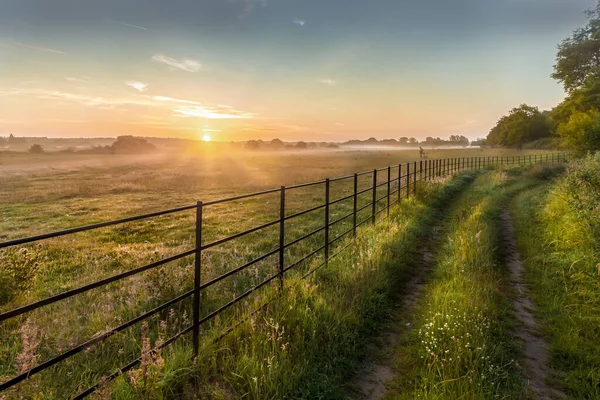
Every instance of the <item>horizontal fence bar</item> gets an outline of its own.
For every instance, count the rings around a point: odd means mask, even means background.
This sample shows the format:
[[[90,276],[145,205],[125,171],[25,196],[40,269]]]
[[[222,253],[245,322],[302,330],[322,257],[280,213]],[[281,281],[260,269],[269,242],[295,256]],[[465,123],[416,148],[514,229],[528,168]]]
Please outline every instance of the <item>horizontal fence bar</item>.
[[[131,222],[174,213],[194,209],[197,205],[192,205],[161,211],[135,216],[120,219],[67,229],[51,233],[44,234],[18,239],[16,239],[0,243],[0,249],[12,246],[24,244],[46,239],[59,237],[62,236],[91,230],[115,225],[123,223]]]
[[[369,207],[374,203],[370,202],[361,207],[357,209],[357,213],[360,212]]]
[[[325,249],[325,245],[322,245],[322,246],[313,251],[299,260],[294,262],[294,263],[284,269],[284,272],[289,270],[295,267],[305,261],[319,252]]]
[[[348,230],[339,235],[330,241],[329,244],[331,244],[342,238],[348,234],[353,232],[353,228],[352,228]]]
[[[202,251],[209,249],[216,246],[230,241],[258,231],[272,226],[280,223],[280,220],[276,220],[253,228],[243,231],[222,239],[217,240],[201,247]]]
[[[298,238],[293,240],[290,242],[284,245],[284,248],[287,248],[316,234],[324,230],[325,230],[325,226],[323,226],[313,231]]]
[[[327,183],[326,182],[326,180],[322,180],[318,181],[300,184],[290,186],[286,186],[286,190],[291,189],[296,189],[301,188],[318,185]]]
[[[78,288],[67,291],[13,310],[0,314],[0,322],[34,310],[44,306],[52,304],[58,301],[63,300],[68,298],[111,283],[142,272],[191,255],[195,253],[195,249],[194,249],[143,266],[113,276]]]
[[[245,264],[227,272],[226,273],[215,278],[201,285],[200,285],[199,289],[202,290],[207,288],[230,276],[247,268],[273,255],[278,253],[280,249],[277,248],[253,260],[248,262]]]
[[[206,322],[213,318],[221,312],[225,310],[234,304],[240,301],[252,293],[275,279],[279,277],[279,272],[273,275],[266,280],[255,286],[232,300],[206,316],[200,319],[199,324],[201,325]]]
[[[340,219],[334,220],[335,221],[329,223],[329,225],[330,227],[348,218],[353,216],[354,214],[354,212],[351,213],[339,218]]]
[[[128,371],[137,365],[141,362],[141,356],[140,356],[122,368],[110,375],[106,377],[104,377],[103,382],[104,384],[109,382],[115,379],[119,376]],[[162,349],[166,347],[174,342],[178,339],[185,334],[190,332],[195,326],[191,325],[176,334],[154,349],[149,353],[153,354],[157,349]],[[98,389],[102,384],[99,382],[91,387],[75,396],[74,400],[82,399],[88,396]]]
[[[255,192],[247,194],[240,195],[227,198],[221,199],[205,202],[202,203],[204,207],[223,203],[254,197],[268,194],[275,193],[280,191],[279,187],[278,189],[271,189],[259,192]]]
[[[329,204],[330,206],[344,201],[350,199],[351,199],[354,197],[354,193],[353,193],[349,195],[335,200],[329,202]]]
[[[357,192],[357,195],[360,195],[364,193],[369,192],[373,190],[373,187],[368,187],[370,188],[367,188]]]
[[[353,175],[348,175],[344,176],[333,178],[330,179],[330,182],[334,182],[343,180],[352,178],[355,176]]]
[[[187,292],[127,322],[117,327],[103,333],[74,348],[63,353],[32,368],[16,376],[11,379],[0,384],[0,391],[4,390],[54,365],[61,361],[71,357],[92,346],[109,338],[117,333],[122,331],[140,322],[165,309],[172,305],[189,297],[194,293],[194,289]]]
[[[287,220],[306,214],[320,209],[325,207],[326,205],[327,204],[322,204],[317,206],[316,206],[306,210],[301,211],[291,215],[285,217],[285,220]]]

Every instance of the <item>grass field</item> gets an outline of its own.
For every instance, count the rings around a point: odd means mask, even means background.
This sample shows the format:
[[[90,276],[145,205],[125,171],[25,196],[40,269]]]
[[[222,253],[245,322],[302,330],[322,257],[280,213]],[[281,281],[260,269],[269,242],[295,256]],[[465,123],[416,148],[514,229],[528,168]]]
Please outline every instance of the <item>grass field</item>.
[[[411,161],[418,157],[417,151],[352,151],[235,154],[230,156],[205,154],[181,157],[171,155],[141,156],[92,156],[45,154],[39,156],[7,154],[0,155],[0,241],[76,226],[256,191],[343,175]],[[41,244],[0,251],[3,269],[0,311],[5,311],[194,247],[194,210],[146,221],[131,223],[45,241]],[[0,328],[0,376],[9,377],[26,367],[43,361],[189,290],[192,286],[193,258],[189,257],[148,272],[55,304],[3,324]],[[22,384],[21,391],[39,391],[46,397],[64,398],[70,396],[139,355],[141,327],[136,325],[89,351],[83,352],[36,378]],[[206,209],[204,243],[279,218],[279,200],[277,193]],[[209,280],[277,246],[277,225],[203,253],[203,279]],[[276,272],[276,258],[270,257],[232,279],[225,280],[203,292],[203,316]],[[170,336],[189,324],[191,306],[185,301],[152,320],[148,335],[156,339],[163,321],[162,336]],[[286,196],[286,209],[289,214],[323,203],[323,186],[290,191]],[[539,154],[539,151],[485,150],[438,150],[429,152],[429,158],[478,157]],[[295,220],[286,227],[286,241],[291,241],[323,225],[323,211],[316,211]],[[289,264],[320,245],[324,237],[316,234],[312,239],[286,250]],[[258,396],[264,392],[279,397],[283,388],[269,388],[248,381],[242,384],[222,383]],[[213,326],[226,328],[241,310],[233,309],[214,321]],[[351,200],[332,207],[332,220],[341,217],[351,210]],[[351,186],[345,183],[332,187],[332,199],[350,193]],[[335,237],[349,227],[349,221],[342,221],[331,234]],[[361,189],[371,186],[371,178],[367,176],[358,183]],[[259,300],[251,296],[241,308],[247,308]],[[172,364],[185,357],[172,354],[167,360]],[[166,369],[181,374],[187,367],[171,367]],[[370,201],[368,193],[360,198],[359,206]],[[339,382],[340,375],[331,371],[332,382]],[[211,387],[207,393],[228,389]],[[380,174],[378,184],[388,178]],[[413,214],[404,217],[417,218],[416,207]],[[273,289],[265,288],[265,296]],[[369,217],[368,208],[362,216]]]
[[[600,398],[600,329],[600,196],[598,189],[600,182],[600,158],[596,155],[571,163],[567,172],[557,183],[547,183],[522,192],[511,202],[511,210],[515,216],[517,240],[523,254],[527,281],[532,289],[534,300],[538,306],[537,315],[542,323],[540,332],[549,342],[550,362],[556,373],[551,379],[573,398],[582,399]]]

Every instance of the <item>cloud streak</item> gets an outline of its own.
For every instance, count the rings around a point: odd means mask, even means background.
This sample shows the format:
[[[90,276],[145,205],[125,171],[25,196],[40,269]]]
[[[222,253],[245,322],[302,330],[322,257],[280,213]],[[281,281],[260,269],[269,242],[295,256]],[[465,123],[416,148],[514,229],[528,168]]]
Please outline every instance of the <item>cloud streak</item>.
[[[255,114],[238,110],[233,107],[226,105],[206,105],[199,102],[162,96],[155,96],[151,98],[156,101],[183,104],[173,108],[174,116],[186,118],[195,117],[210,119],[251,119],[256,117]]]
[[[141,92],[143,92],[147,90],[148,84],[137,81],[130,80],[125,82],[125,85],[129,86]]]
[[[319,82],[324,84],[332,86],[337,84],[338,82],[332,79],[328,78],[324,78],[319,81]]]
[[[39,51],[57,54],[64,55],[68,54],[67,53],[61,50],[59,50],[51,48],[41,47],[29,45],[22,43],[16,42],[11,43],[16,46]]]
[[[198,61],[191,59],[184,59],[178,60],[167,56],[163,54],[155,54],[152,58],[154,61],[168,65],[172,67],[180,69],[189,72],[197,72],[201,69],[201,65]]]
[[[124,26],[125,26],[141,30],[147,31],[147,28],[140,26],[127,23],[120,21],[115,21],[115,22]]]

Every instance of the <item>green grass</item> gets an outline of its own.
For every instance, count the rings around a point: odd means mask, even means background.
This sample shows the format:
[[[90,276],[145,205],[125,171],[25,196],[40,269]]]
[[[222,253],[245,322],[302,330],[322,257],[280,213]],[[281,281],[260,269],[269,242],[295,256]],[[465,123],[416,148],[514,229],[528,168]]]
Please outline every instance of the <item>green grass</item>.
[[[497,251],[500,240],[498,226],[499,203],[494,195],[509,177],[502,170],[483,173],[478,177],[473,186],[466,191],[449,211],[447,219],[443,224],[440,246],[421,304],[411,318],[412,330],[398,343],[396,367],[399,372],[388,394],[388,398],[416,398],[438,399],[518,397],[523,391],[515,361],[518,357],[518,349],[511,339],[509,329],[511,318],[509,302],[504,295],[507,285],[505,274]]]
[[[3,159],[1,164],[10,172],[1,178],[0,203],[0,236],[2,240],[191,203],[200,198],[204,200],[274,187],[282,182],[290,184],[403,162],[414,157],[413,152],[352,151],[314,154],[269,155],[172,159],[132,160],[117,158],[79,159],[80,164],[67,164],[47,154],[37,157],[30,170],[20,170],[19,162]],[[189,212],[46,241],[41,244],[0,251],[3,271],[1,309],[5,311],[191,248],[194,242],[194,213]],[[193,261],[190,257],[44,308],[7,322],[0,327],[0,376],[9,377],[24,366],[18,357],[27,352],[22,340],[33,334],[36,347],[29,361],[39,363],[130,319],[190,289],[192,284]],[[68,397],[140,355],[140,325],[128,329],[99,345],[64,362],[30,381],[47,397]],[[279,211],[277,194],[239,202],[235,206],[215,206],[205,211],[205,243],[243,229],[276,219]],[[277,227],[203,253],[203,283],[277,246]],[[204,291],[201,306],[205,315],[276,272],[276,255]],[[233,321],[274,292],[268,286],[205,326],[203,336],[208,340],[230,326]],[[161,319],[167,322],[166,337],[170,336],[190,324],[191,302],[185,301],[150,320],[150,335],[155,341]],[[321,185],[314,190],[299,189],[286,195],[288,213],[319,204],[324,200],[324,191]],[[323,224],[323,212],[315,212],[286,224],[286,240],[292,240]],[[293,247],[285,254],[290,264],[323,242],[323,235],[315,235],[314,239]],[[434,156],[485,156],[484,152],[441,150]],[[351,200],[332,207],[332,220],[351,211]],[[349,193],[350,184],[332,185],[332,199]],[[346,220],[331,231],[332,237],[346,230],[351,222]],[[285,278],[292,280],[311,266],[303,265]],[[371,182],[368,176],[359,182],[360,188],[370,187]],[[370,201],[368,193],[360,197],[359,206]],[[369,209],[358,215],[361,220],[369,215]],[[387,177],[379,174],[378,184]]]
[[[401,324],[410,324],[412,330],[403,335],[394,352],[396,377],[386,398],[468,399],[495,398],[525,398],[529,396],[522,381],[519,363],[519,348],[512,336],[511,328],[515,323],[507,293],[511,290],[503,260],[501,231],[499,215],[508,200],[521,191],[537,186],[561,172],[561,166],[553,167],[518,167],[507,170],[493,169],[481,174],[470,188],[464,192],[448,211],[443,223],[438,251],[420,306],[412,313],[403,317]]]
[[[441,187],[421,187],[421,200],[412,199],[393,211],[389,219],[363,233],[349,251],[342,253],[331,261],[328,267],[318,270],[311,279],[287,286],[284,295],[269,306],[268,312],[258,314],[215,345],[207,343],[192,376],[193,389],[184,385],[174,392],[175,397],[183,397],[191,390],[202,398],[246,398],[259,399],[304,398],[345,398],[344,381],[353,373],[364,356],[369,339],[380,327],[387,317],[393,294],[399,291],[406,279],[419,264],[417,260],[418,247],[425,239],[441,208],[471,180],[471,176],[462,176]],[[129,398],[130,393],[125,391],[115,398]],[[126,387],[125,381],[116,383],[117,388]]]
[[[541,323],[541,332],[549,343],[551,367],[558,373],[551,378],[573,398],[588,399],[600,397],[600,288],[599,284],[600,270],[600,231],[598,227],[598,181],[600,177],[600,161],[597,156],[572,163],[565,175],[556,185],[548,184],[522,192],[512,203],[511,210],[514,216],[518,243],[524,262],[527,282],[531,289],[533,299],[537,307],[536,314]]]

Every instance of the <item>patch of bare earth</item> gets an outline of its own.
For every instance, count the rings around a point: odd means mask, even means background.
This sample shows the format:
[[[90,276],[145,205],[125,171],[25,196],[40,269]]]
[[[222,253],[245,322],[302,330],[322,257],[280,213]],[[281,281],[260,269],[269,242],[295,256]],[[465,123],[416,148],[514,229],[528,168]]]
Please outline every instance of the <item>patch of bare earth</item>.
[[[564,399],[565,395],[558,389],[550,385],[547,381],[552,371],[548,363],[548,356],[547,345],[544,339],[536,334],[537,322],[531,311],[534,307],[532,302],[528,296],[523,280],[524,269],[517,249],[512,218],[506,209],[501,213],[502,231],[505,247],[506,261],[510,271],[510,281],[515,293],[512,299],[513,307],[520,324],[515,329],[515,334],[522,343],[522,351],[523,361],[526,373],[525,379],[529,387],[536,396],[541,399]]]
[[[430,244],[429,247],[425,247],[423,251],[423,262],[421,266],[407,283],[402,294],[398,296],[397,306],[391,314],[391,327],[374,340],[368,351],[367,361],[359,373],[353,378],[352,384],[356,389],[356,398],[372,400],[382,399],[387,391],[386,382],[390,381],[395,376],[392,369],[388,364],[391,358],[386,355],[386,351],[394,349],[399,337],[411,324],[401,325],[402,315],[405,315],[416,308],[422,296],[425,286],[425,278],[435,255],[428,249],[434,245]],[[436,242],[441,227],[437,226],[433,228],[432,242]]]

